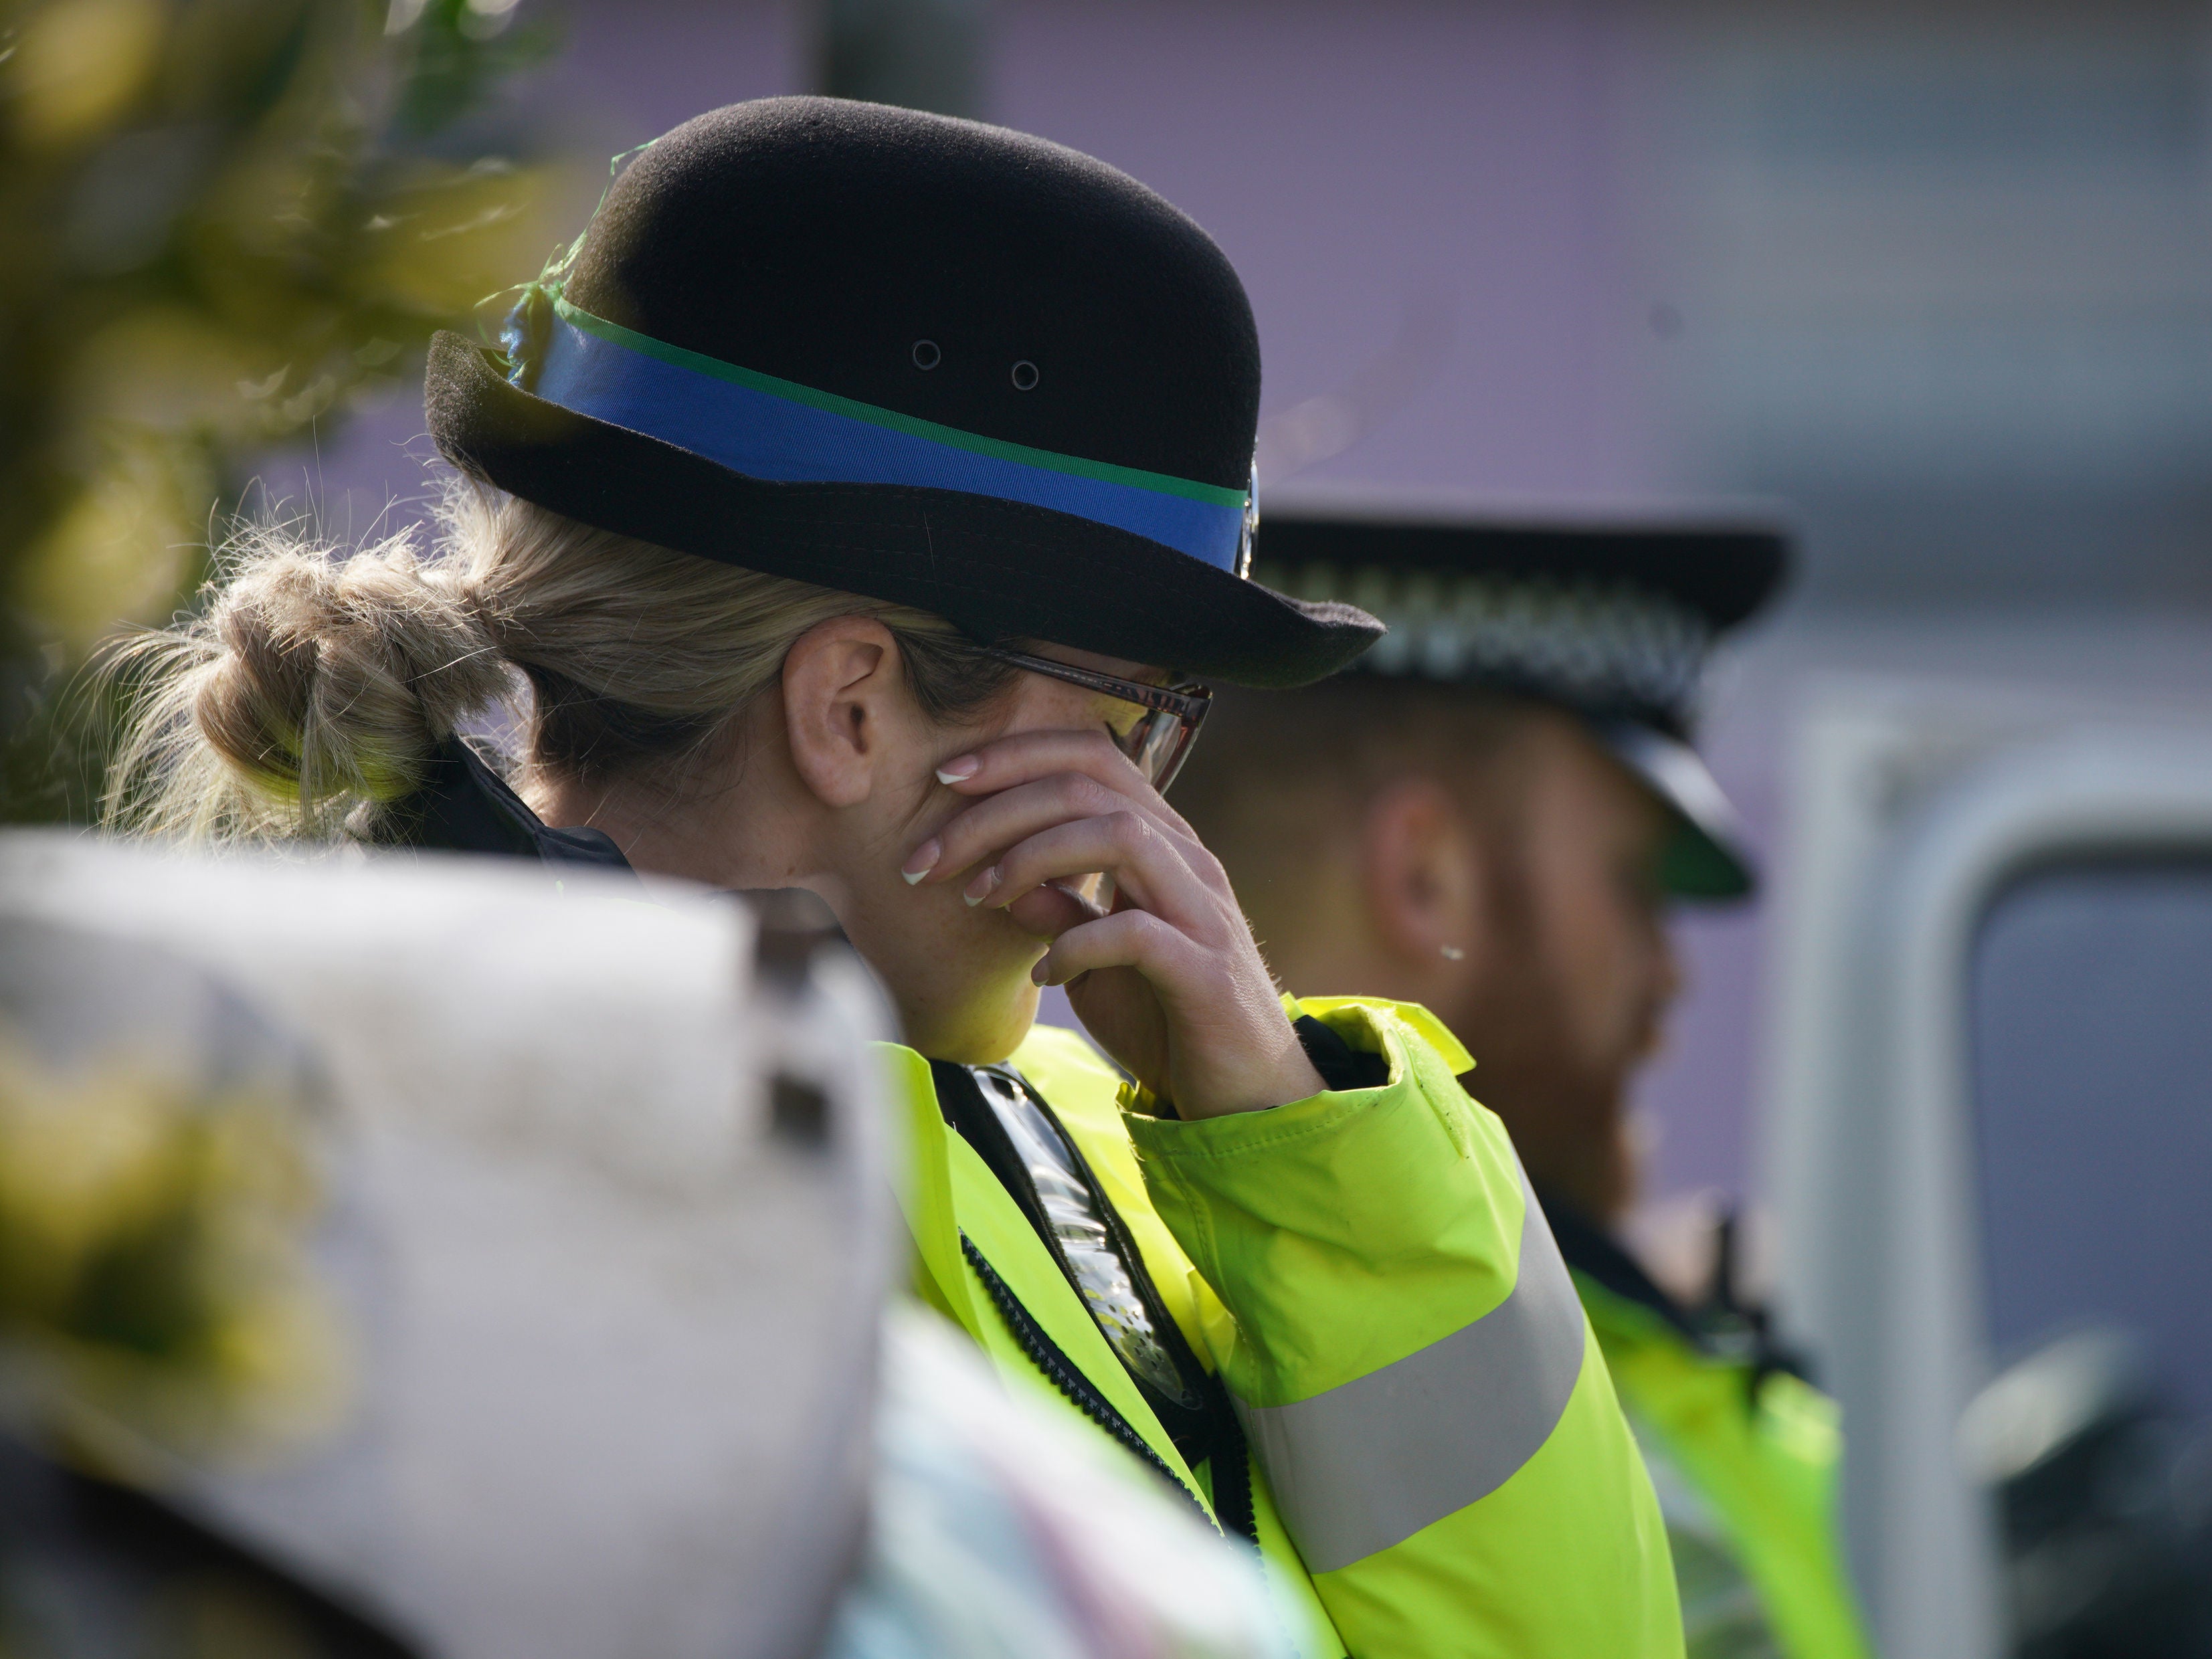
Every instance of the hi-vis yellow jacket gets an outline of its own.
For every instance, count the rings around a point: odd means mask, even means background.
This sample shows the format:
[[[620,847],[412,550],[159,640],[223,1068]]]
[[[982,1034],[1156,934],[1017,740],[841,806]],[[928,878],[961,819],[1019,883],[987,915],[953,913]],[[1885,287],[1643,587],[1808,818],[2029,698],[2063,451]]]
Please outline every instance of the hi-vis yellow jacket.
[[[1579,1274],[1578,1288],[1659,1486],[1675,1559],[1691,1656],[1782,1656],[1784,1659],[1869,1659],[1872,1652],[1850,1586],[1836,1510],[1836,1476],[1843,1447],[1834,1402],[1787,1371],[1757,1377],[1747,1360],[1703,1352],[1652,1310]]]
[[[1419,1007],[1355,1000],[1309,1000],[1291,1009],[1320,1018],[1358,1052],[1386,1057],[1387,1083],[1195,1123],[1162,1118],[1074,1033],[1038,1027],[1012,1060],[1083,1152],[1189,1346],[1224,1382],[1251,1448],[1255,1519],[1264,1559],[1308,1618],[1300,1648],[1311,1656],[1637,1659],[1684,1651],[1664,1524],[1576,1291],[1499,1122],[1455,1081],[1472,1063],[1442,1025]],[[943,1121],[927,1061],[888,1047],[911,1145],[902,1202],[916,1249],[916,1291],[967,1331],[1015,1386],[1049,1387],[992,1292],[1002,1287],[1190,1492],[1210,1502],[1213,1471],[1187,1465],[1024,1213],[976,1152]]]

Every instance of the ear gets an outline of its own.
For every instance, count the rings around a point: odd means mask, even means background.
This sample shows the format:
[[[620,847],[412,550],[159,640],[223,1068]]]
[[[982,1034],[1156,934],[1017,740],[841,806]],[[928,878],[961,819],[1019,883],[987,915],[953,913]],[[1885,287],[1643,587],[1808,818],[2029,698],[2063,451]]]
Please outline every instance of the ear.
[[[783,710],[793,765],[805,783],[824,805],[837,808],[861,804],[878,787],[896,732],[913,712],[896,642],[888,629],[872,618],[849,615],[818,623],[792,645],[781,672]]]
[[[1362,879],[1379,945],[1417,972],[1431,973],[1461,959],[1445,953],[1463,951],[1471,958],[1484,949],[1489,935],[1483,848],[1453,793],[1434,779],[1413,776],[1387,786],[1370,800],[1361,832]]]

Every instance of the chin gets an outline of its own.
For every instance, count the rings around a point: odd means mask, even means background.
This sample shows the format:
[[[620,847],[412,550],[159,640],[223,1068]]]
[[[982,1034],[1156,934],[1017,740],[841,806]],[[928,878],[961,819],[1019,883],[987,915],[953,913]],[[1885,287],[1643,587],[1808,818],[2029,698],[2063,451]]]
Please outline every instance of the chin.
[[[1009,1057],[1026,1036],[1034,1025],[1040,999],[1040,990],[1024,978],[1019,991],[1006,1011],[1000,1029],[991,1046],[998,1050],[989,1061],[978,1061],[970,1063],[994,1063]]]
[[[1018,980],[1008,985],[1002,995],[972,995],[956,1009],[939,1006],[902,1012],[908,1044],[930,1058],[970,1065],[994,1064],[1009,1057],[1033,1026],[1039,1000],[1039,989],[1028,981],[1025,966]]]

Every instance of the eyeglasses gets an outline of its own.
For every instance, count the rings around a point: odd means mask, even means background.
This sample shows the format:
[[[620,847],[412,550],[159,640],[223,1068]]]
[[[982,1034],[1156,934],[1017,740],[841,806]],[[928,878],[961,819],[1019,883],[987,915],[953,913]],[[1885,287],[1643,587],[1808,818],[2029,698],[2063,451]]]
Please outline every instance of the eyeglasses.
[[[1124,726],[1111,726],[1116,745],[1135,764],[1154,787],[1164,793],[1179,771],[1210,708],[1212,693],[1206,686],[1191,681],[1167,688],[1133,681],[1073,665],[991,645],[976,648],[984,656],[1136,706],[1139,711]]]

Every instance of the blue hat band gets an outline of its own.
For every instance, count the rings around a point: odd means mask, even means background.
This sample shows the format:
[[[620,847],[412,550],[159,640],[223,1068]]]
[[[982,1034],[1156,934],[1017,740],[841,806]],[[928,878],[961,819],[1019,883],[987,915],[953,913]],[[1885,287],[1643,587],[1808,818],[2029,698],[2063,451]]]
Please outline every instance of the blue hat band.
[[[761,374],[623,329],[556,298],[530,389],[535,395],[586,416],[653,437],[750,477],[781,483],[928,488],[1025,503],[1134,533],[1235,575],[1249,564],[1248,493],[1010,444]]]

